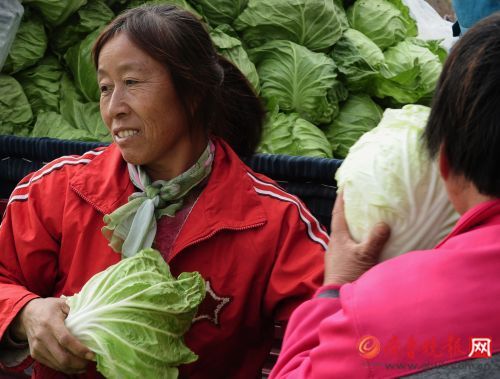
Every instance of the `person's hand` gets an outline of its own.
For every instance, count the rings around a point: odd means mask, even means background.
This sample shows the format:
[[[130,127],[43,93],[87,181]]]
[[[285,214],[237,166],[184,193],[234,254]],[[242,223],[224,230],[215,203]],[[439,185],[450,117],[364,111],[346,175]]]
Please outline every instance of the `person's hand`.
[[[325,255],[325,268],[324,285],[332,284],[336,284],[340,285],[351,282],[357,279],[366,271],[376,264],[379,256],[390,235],[390,229],[386,224],[382,223],[377,224],[371,231],[368,238],[360,243],[355,242],[351,236],[345,219],[343,194],[339,192],[332,213],[331,234],[328,249]]]
[[[31,357],[37,361],[53,369],[69,374],[76,374],[85,372],[86,367],[90,360],[94,359],[94,353],[72,336],[66,327],[64,321],[69,312],[69,307],[63,299],[57,298],[38,298],[28,302],[15,318],[11,328],[12,333],[14,338],[21,340],[28,340],[29,344]]]

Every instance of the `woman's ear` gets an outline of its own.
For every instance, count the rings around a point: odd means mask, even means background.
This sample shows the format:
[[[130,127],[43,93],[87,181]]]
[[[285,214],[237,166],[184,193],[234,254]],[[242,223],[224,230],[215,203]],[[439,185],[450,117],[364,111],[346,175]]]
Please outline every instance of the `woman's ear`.
[[[448,160],[446,156],[445,151],[444,145],[441,145],[440,149],[439,150],[439,167],[440,173],[443,179],[446,180],[448,179],[450,173],[450,169]]]

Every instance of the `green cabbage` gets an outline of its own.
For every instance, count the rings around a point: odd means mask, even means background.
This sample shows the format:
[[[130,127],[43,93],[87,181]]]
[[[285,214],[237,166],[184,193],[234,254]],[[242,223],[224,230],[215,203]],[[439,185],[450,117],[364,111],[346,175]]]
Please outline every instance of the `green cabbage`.
[[[51,111],[46,112],[42,111],[37,114],[36,122],[30,135],[31,137],[52,138],[68,140],[91,141],[95,141],[98,140],[87,131],[88,130],[77,129],[69,123],[58,113]]]
[[[335,0],[274,0],[270,1],[260,0],[250,0],[247,7],[234,23],[235,29],[240,32],[245,43],[250,47],[258,47],[267,41],[276,40],[289,40],[315,51],[329,49],[341,36],[343,31],[348,27],[347,20],[343,7]]]
[[[191,0],[191,2],[207,20],[211,26],[215,26],[222,24],[231,24],[245,8],[247,6],[248,0]]]
[[[377,45],[362,33],[354,29],[347,29],[344,33],[341,39],[339,40],[330,54],[338,66],[339,71],[345,79],[347,86],[350,91],[361,91],[373,94],[374,90],[375,79],[380,75],[380,69],[384,62],[384,55]]]
[[[387,97],[392,98],[396,103],[403,104],[414,103],[418,101],[424,102],[429,102],[435,90],[442,68],[440,52],[435,50],[430,50],[435,48],[435,44],[412,38],[409,38],[388,49],[384,52],[385,60],[385,64],[381,69],[381,76],[377,78],[377,83],[375,89],[375,96],[382,98]]]
[[[190,12],[196,16],[201,19],[201,17],[197,11],[185,0],[132,0],[127,3],[127,8],[132,8],[147,4],[148,5],[165,4],[169,4],[177,6],[181,8]]]
[[[31,137],[45,137],[72,140],[111,142],[111,136],[101,117],[99,103],[95,102],[87,102],[71,81],[68,75],[62,71],[62,68],[54,56],[46,56],[39,65],[17,74],[36,116],[36,122],[31,133]]]
[[[69,104],[65,103],[61,111],[62,116],[76,129],[88,131],[89,136],[89,140],[105,142],[111,142],[112,140],[109,131],[102,120],[99,107],[99,103],[94,102],[82,103],[74,100],[69,106],[69,109],[65,107]],[[75,139],[76,138],[68,138],[65,139]]]
[[[114,17],[114,13],[106,4],[103,0],[89,0],[89,2],[75,13],[63,24],[56,28],[51,35],[50,42],[51,48],[62,56],[69,47],[78,43],[88,34],[110,22]]]
[[[318,127],[303,119],[297,113],[286,114],[280,113],[275,109],[266,122],[263,129],[262,139],[257,151],[261,153],[278,154],[332,158],[330,145],[324,134]]]
[[[363,135],[351,148],[346,158],[336,174],[336,178],[339,190],[343,192],[346,220],[352,237],[357,241],[363,241],[377,222],[383,221],[391,227],[391,235],[381,254],[381,261],[409,251],[433,248],[438,242],[448,234],[457,220],[458,216],[448,199],[445,187],[440,176],[437,163],[430,160],[421,143],[421,137],[428,118],[429,108],[419,105],[407,105],[400,109],[386,109],[378,126]]]
[[[79,43],[69,48],[64,57],[74,77],[76,86],[82,93],[88,101],[99,101],[100,97],[100,93],[97,81],[97,77],[95,68],[93,64],[91,53],[92,47],[94,43],[101,31],[102,30],[98,29],[88,35]]]
[[[221,25],[210,32],[211,37],[214,44],[219,53],[236,65],[252,85],[257,93],[260,91],[259,79],[255,66],[248,56],[241,43],[238,39],[226,34],[224,31],[228,30],[229,26],[225,25]]]
[[[18,0],[4,0],[2,6],[0,6],[0,72],[1,72],[6,59],[9,53],[12,44],[14,40],[24,14],[24,9]]]
[[[346,102],[341,105],[339,116],[325,129],[325,134],[332,147],[334,157],[339,158],[345,158],[351,146],[366,132],[374,128],[379,122],[382,116],[382,110],[368,95],[360,94],[356,94],[350,96]]]
[[[63,73],[63,69],[59,62],[54,56],[48,55],[40,61],[37,65],[30,68],[17,74],[16,78],[22,86],[31,106],[32,110],[36,114],[40,111],[50,111],[59,112],[59,105],[61,80]]]
[[[24,136],[28,135],[31,128],[30,125],[33,118],[33,113],[27,98],[20,84],[11,76],[0,74],[0,135],[10,135],[14,134]]]
[[[347,11],[347,16],[351,27],[363,33],[374,42],[383,50],[388,47],[393,45],[407,37],[417,36],[417,29],[416,22],[410,17],[408,7],[404,5],[402,0],[357,0]]]
[[[87,140],[106,142],[111,142],[111,137],[109,132],[101,117],[99,103],[95,102],[86,102],[82,96],[66,74],[64,74],[61,82],[60,113],[65,120],[73,129],[85,131],[88,137]],[[64,139],[77,139],[76,137],[72,137],[72,133],[66,133]],[[62,137],[53,137],[57,139]]]
[[[34,14],[26,12],[22,20],[2,70],[5,73],[12,74],[31,66],[35,64],[43,57],[47,47],[47,42],[48,40],[42,20]]]
[[[23,4],[31,6],[39,11],[48,24],[52,26],[56,26],[62,24],[67,18],[81,7],[87,3],[87,0],[23,0]]]
[[[145,249],[134,256],[123,260],[102,272],[95,275],[87,282],[79,293],[65,299],[71,308],[65,323],[70,332],[96,354],[97,370],[109,379],[164,378],[176,378],[178,374],[177,366],[195,361],[198,357],[184,344],[183,336],[189,329],[198,307],[205,295],[205,282],[199,273],[181,273],[177,279],[171,274],[168,266],[158,251],[151,249]]]
[[[297,112],[303,118],[315,124],[329,123],[338,113],[338,102],[344,100],[347,96],[347,92],[342,84],[337,78],[337,70],[334,61],[323,53],[315,53],[302,46],[289,41],[270,41],[263,46],[249,51],[250,58],[256,65],[260,80],[261,88],[261,94],[266,100],[277,99],[280,109],[286,112]]]

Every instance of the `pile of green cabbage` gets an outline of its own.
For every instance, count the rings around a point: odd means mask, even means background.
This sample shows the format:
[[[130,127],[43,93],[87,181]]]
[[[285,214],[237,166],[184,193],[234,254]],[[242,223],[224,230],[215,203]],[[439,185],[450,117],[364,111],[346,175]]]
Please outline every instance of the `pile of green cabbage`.
[[[381,254],[380,259],[385,260],[409,251],[431,249],[449,233],[459,217],[448,199],[444,184],[440,176],[437,161],[431,161],[422,144],[422,136],[429,113],[429,108],[421,105],[407,105],[400,109],[386,109],[379,125],[363,135],[351,148],[349,153],[336,173],[336,178],[339,190],[343,192],[346,220],[352,237],[359,242],[365,240],[375,224],[381,221],[389,225],[391,229],[391,235]]]
[[[158,251],[151,249],[145,249],[133,256],[125,259],[92,277],[78,294],[66,298],[70,311],[65,321],[67,327],[73,335],[96,354],[97,370],[109,379],[163,378],[170,379],[178,378],[177,366],[195,361],[198,357],[184,344],[183,336],[190,327],[198,306],[205,296],[205,282],[199,273],[181,273],[177,279],[172,276],[168,266]]]
[[[9,84],[0,88],[0,134],[13,134],[85,140],[109,141],[109,136],[99,114],[99,94],[90,56],[91,46],[102,27],[124,9],[146,3],[173,3],[197,14],[206,23],[218,51],[236,64],[246,76],[269,110],[260,152],[343,158],[353,143],[365,132],[375,127],[380,119],[382,110],[388,107],[397,108],[410,103],[428,104],[433,94],[446,52],[434,41],[418,41],[416,24],[402,0],[356,0],[346,7],[341,0],[43,0],[23,0],[24,16],[2,71],[1,81]]]

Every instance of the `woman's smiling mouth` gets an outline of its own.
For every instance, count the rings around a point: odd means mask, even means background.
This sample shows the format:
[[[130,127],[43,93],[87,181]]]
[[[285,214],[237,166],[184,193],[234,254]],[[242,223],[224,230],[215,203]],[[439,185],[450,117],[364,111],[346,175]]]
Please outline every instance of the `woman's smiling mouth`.
[[[122,140],[135,136],[139,134],[139,131],[130,129],[126,129],[128,130],[121,130],[115,133],[114,132],[114,136],[115,140]]]

